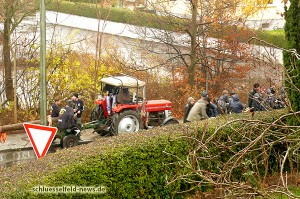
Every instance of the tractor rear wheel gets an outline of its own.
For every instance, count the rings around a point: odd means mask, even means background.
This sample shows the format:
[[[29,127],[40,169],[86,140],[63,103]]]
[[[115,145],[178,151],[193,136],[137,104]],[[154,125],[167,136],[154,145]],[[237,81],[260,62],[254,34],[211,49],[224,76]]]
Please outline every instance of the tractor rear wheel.
[[[140,114],[136,111],[132,110],[125,110],[119,114],[115,114],[113,121],[113,131],[114,135],[116,135],[122,133],[130,133],[139,131],[142,125],[142,122]]]

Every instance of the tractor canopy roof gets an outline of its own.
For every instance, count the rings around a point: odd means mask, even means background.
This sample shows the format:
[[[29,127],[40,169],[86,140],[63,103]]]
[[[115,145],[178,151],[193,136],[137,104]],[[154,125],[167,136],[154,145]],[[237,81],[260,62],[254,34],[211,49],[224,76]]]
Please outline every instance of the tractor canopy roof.
[[[145,82],[139,80],[133,77],[127,76],[112,76],[110,77],[102,78],[100,81],[107,84],[119,87],[125,87],[132,88],[141,87],[145,86]]]

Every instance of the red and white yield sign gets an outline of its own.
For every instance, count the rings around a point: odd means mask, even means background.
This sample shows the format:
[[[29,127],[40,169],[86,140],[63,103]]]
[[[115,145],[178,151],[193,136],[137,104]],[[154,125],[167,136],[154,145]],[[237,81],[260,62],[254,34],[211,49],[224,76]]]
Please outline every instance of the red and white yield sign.
[[[46,126],[28,123],[23,123],[23,125],[28,136],[33,147],[35,153],[38,159],[39,158],[45,156],[56,134],[57,130],[57,128],[56,127]]]

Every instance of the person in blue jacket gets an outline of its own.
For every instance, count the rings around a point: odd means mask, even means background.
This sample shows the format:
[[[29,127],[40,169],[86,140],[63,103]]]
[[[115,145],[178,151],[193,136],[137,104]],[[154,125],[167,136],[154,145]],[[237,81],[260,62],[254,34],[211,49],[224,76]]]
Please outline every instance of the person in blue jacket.
[[[232,100],[229,105],[230,109],[230,112],[233,113],[241,113],[244,109],[244,107],[242,103],[240,102],[239,97],[237,94],[235,94],[232,96]]]

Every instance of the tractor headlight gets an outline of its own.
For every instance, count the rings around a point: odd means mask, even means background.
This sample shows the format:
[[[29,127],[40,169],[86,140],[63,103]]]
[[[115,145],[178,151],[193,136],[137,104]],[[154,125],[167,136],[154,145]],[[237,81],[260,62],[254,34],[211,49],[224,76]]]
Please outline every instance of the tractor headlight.
[[[168,118],[166,117],[171,117],[172,116],[172,112],[170,110],[166,110],[165,113],[165,117]]]

